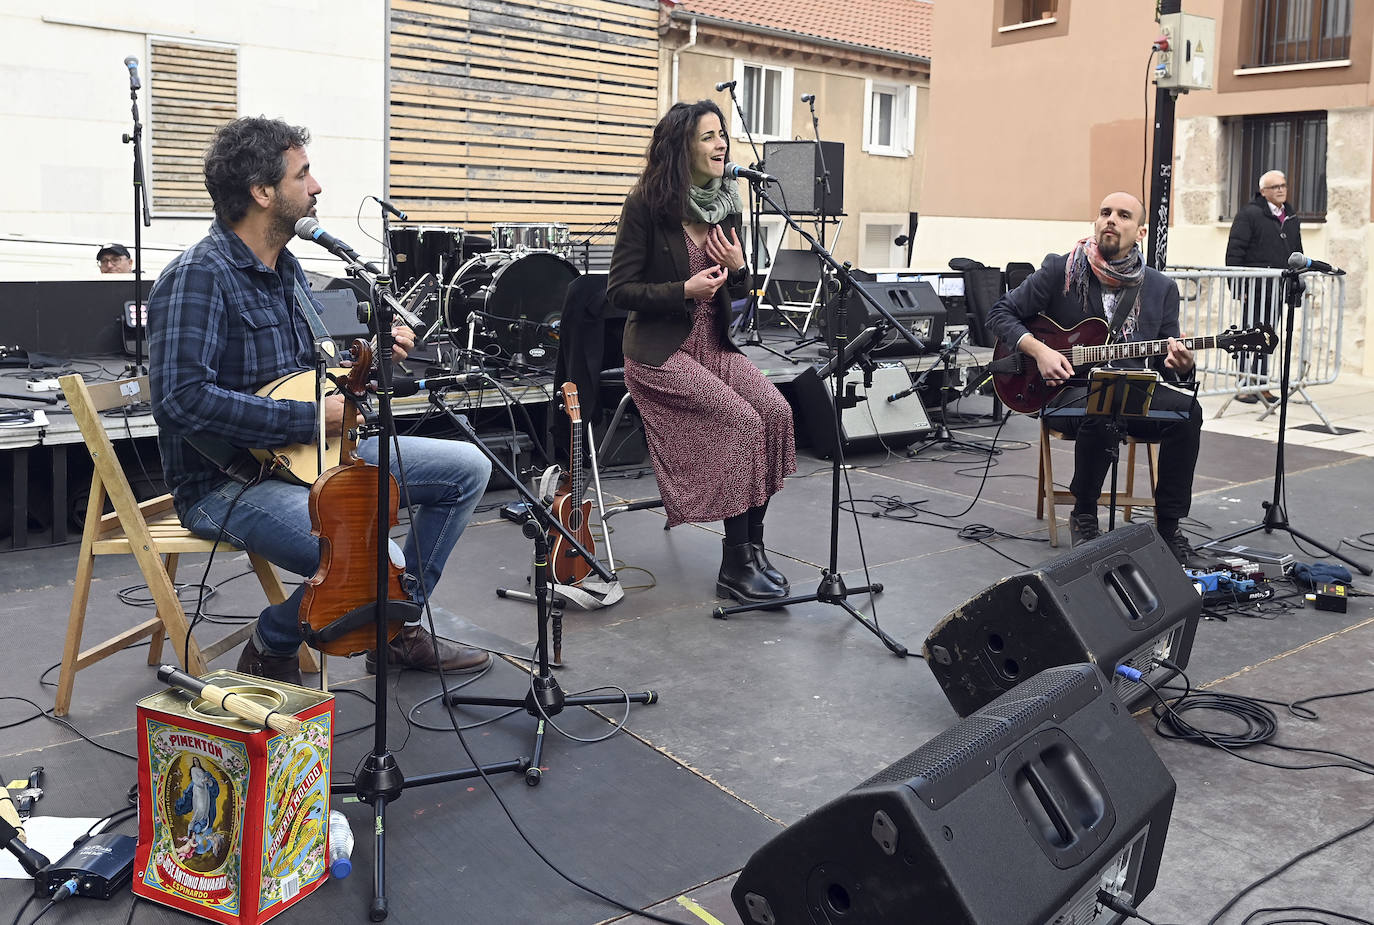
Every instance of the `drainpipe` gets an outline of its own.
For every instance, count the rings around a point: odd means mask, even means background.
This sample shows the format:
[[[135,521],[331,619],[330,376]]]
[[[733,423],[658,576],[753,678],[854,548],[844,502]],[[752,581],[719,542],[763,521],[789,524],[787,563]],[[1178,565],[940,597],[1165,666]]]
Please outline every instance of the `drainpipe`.
[[[694,16],[690,21],[689,41],[684,45],[674,51],[672,58],[672,70],[671,95],[664,110],[678,100],[679,64],[679,57],[682,52],[691,48],[696,44],[697,36],[697,21]]]

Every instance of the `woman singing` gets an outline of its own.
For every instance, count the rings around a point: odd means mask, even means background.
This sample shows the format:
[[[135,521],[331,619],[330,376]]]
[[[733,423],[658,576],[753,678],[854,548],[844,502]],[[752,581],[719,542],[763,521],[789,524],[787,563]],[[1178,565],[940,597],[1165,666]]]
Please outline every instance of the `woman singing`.
[[[791,410],[781,394],[729,339],[731,297],[746,295],[748,271],[739,240],[742,205],[734,181],[723,179],[730,144],[719,107],[705,99],[694,104],[675,103],[654,129],[643,173],[623,206],[609,273],[608,296],[614,307],[629,312],[623,339],[626,384],[645,422],[649,450],[669,524],[724,521],[723,557],[715,591],[743,603],[761,603],[787,596],[788,580],[768,562],[762,537],[768,501],[796,466]]]

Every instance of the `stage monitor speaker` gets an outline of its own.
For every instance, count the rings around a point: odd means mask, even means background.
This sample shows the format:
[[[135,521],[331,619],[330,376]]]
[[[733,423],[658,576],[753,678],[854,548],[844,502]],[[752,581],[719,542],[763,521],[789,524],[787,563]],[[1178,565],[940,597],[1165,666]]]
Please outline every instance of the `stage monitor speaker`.
[[[732,900],[742,920],[750,925],[1044,925],[1048,923],[1115,925],[1126,918],[1097,904],[1099,888],[1137,905],[1155,886],[1176,789],[1174,780],[1094,665],[1078,664],[1043,671],[846,794],[793,824],[753,854],[732,889]]]
[[[911,386],[911,377],[903,366],[875,368],[872,388],[864,387],[862,373],[846,378],[846,389],[861,401],[841,411],[841,439],[845,451],[885,447],[905,447],[920,438],[931,434],[933,430],[918,393],[912,393],[895,402],[888,402],[887,397],[905,390]],[[834,405],[830,380],[820,378],[814,367],[808,367],[793,381],[802,423],[813,451],[823,458],[831,458],[835,452]]]
[[[764,143],[764,170],[780,182],[769,190],[778,203],[793,215],[808,214],[841,215],[844,211],[844,143],[821,141],[819,152],[815,141],[779,141]],[[829,195],[821,178],[829,171]],[[765,212],[775,211],[765,203]]]
[[[896,331],[887,330],[880,341],[873,345],[870,352],[873,357],[893,357],[936,352],[943,341],[946,311],[938,295],[928,282],[921,280],[902,280],[880,281],[872,279],[856,279],[854,285],[870,295],[894,317],[900,325],[915,335],[925,346],[925,351],[918,351]],[[856,293],[851,293],[846,308],[846,329],[851,342],[866,327],[878,322],[882,317],[866,300]],[[821,317],[823,335],[830,344],[837,310],[837,299],[832,299],[826,305]]]
[[[1178,672],[1155,663],[1160,657],[1186,669],[1201,609],[1201,597],[1151,523],[1124,525],[1043,565],[1003,579],[968,600],[938,623],[924,642],[924,658],[954,709],[965,716],[1039,671],[1053,666],[1088,661],[1101,665],[1110,678],[1118,699],[1129,706],[1152,695],[1145,681],[1157,687],[1174,677]],[[1133,681],[1114,672],[1117,665],[1126,665],[1141,673],[1143,681]]]

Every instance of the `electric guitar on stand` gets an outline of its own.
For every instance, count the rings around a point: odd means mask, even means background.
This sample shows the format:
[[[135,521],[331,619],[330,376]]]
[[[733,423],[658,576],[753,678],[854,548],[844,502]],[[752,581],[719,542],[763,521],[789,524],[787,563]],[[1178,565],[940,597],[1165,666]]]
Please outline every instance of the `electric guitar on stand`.
[[[593,501],[584,498],[587,487],[587,476],[583,461],[584,438],[578,393],[575,383],[568,382],[562,385],[560,392],[571,427],[568,470],[552,504],[553,514],[584,548],[595,555],[595,547],[589,524]],[[550,567],[556,583],[568,585],[579,583],[591,573],[591,566],[560,533],[551,530]]]
[[[1076,372],[1122,359],[1160,356],[1168,354],[1168,338],[1149,341],[1108,343],[1109,327],[1104,319],[1089,317],[1067,330],[1042,314],[1027,322],[1026,327],[1031,334],[1068,358]],[[1035,362],[1027,355],[999,340],[994,350],[994,358],[984,372],[991,373],[996,394],[1008,409],[1025,414],[1038,413],[1066,385],[1050,386],[1044,381]],[[1243,330],[1232,328],[1219,335],[1175,338],[1191,350],[1220,349],[1232,354],[1244,350],[1272,353],[1277,343],[1277,335],[1271,326],[1264,324]]]

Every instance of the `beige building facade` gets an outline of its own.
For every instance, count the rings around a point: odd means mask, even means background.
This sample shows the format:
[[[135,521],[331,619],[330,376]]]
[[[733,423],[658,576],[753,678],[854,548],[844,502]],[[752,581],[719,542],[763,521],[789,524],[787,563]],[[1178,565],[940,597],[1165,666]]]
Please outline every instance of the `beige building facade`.
[[[952,257],[972,257],[994,266],[1018,259],[1038,263],[1047,252],[1062,252],[1087,232],[1100,196],[1115,189],[1147,193],[1154,95],[1151,45],[1159,33],[1154,0],[1103,3],[1086,0],[977,0],[936,5],[933,38],[941,64],[933,73],[923,214],[913,264],[938,268]],[[1348,270],[1341,364],[1348,368],[1374,374],[1374,348],[1366,334],[1374,298],[1368,264],[1374,241],[1374,86],[1370,78],[1374,48],[1374,4],[1349,0],[1319,0],[1293,5],[1275,0],[1184,0],[1183,12],[1216,20],[1215,88],[1178,97],[1168,255],[1170,265],[1221,266],[1234,210],[1255,195],[1259,173],[1272,168],[1286,171],[1302,223],[1307,254]]]
[[[837,258],[868,269],[907,265],[907,247],[893,242],[910,232],[911,214],[921,210],[928,130],[930,57],[876,46],[855,40],[803,33],[776,23],[768,24],[770,3],[755,4],[748,21],[722,3],[691,2],[663,6],[661,14],[661,112],[677,100],[713,99],[730,119],[731,160],[746,167],[757,160],[728,91],[717,91],[715,85],[735,80],[736,93],[754,124],[750,128],[761,156],[767,142],[812,142],[816,136],[809,105],[801,97],[813,94],[820,140],[843,143],[843,163],[824,165],[843,181],[843,214],[838,236],[833,221],[826,226],[826,242]],[[767,250],[807,246],[779,217],[765,215],[760,224]],[[917,0],[883,1],[884,12],[900,7],[898,15],[928,15],[931,5]],[[816,30],[824,29],[826,17],[811,18]],[[814,215],[803,224],[815,235]]]

